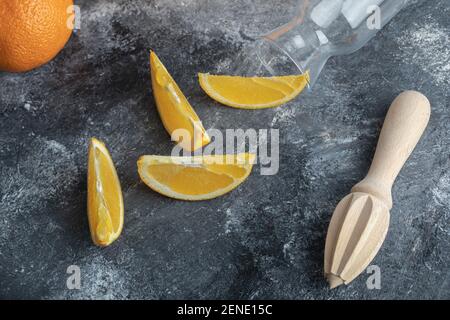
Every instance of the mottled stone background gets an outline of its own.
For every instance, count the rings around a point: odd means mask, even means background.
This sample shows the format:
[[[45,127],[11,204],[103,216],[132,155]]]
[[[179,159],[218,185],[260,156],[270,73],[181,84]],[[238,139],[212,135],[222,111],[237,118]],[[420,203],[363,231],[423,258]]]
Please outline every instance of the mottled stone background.
[[[26,74],[0,74],[0,298],[94,298],[109,299],[228,298],[325,299],[450,298],[450,229],[450,114],[449,110],[450,58],[450,5],[448,0],[416,1],[406,9],[363,49],[354,54],[330,60],[313,90],[281,108],[257,111],[237,110],[221,106],[207,98],[196,83],[196,72],[213,70],[226,66],[249,37],[272,29],[290,18],[295,1],[265,0],[132,1],[122,0],[77,0],[82,12],[81,26],[62,53],[48,65]],[[169,154],[173,146],[158,117],[150,88],[148,54],[150,49],[155,49],[192,103],[207,128],[279,128],[281,141],[280,172],[275,176],[261,176],[259,166],[239,189],[215,200],[192,203],[171,200],[151,191],[139,181],[135,162],[141,154]],[[433,110],[426,133],[397,179],[393,192],[391,227],[384,245],[373,263],[382,269],[382,290],[367,290],[365,273],[349,286],[330,291],[322,277],[324,240],[328,223],[335,205],[367,171],[387,108],[395,96],[406,88],[420,90],[430,98]],[[86,212],[86,159],[88,140],[92,135],[103,139],[111,150],[123,186],[126,209],[125,228],[119,240],[105,250],[93,246],[88,231]],[[67,267],[73,263],[81,267],[82,289],[66,290]]]

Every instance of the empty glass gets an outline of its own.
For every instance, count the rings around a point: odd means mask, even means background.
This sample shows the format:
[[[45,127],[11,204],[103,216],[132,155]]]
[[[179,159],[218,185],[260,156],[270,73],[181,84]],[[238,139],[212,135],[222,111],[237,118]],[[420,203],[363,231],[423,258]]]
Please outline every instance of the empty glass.
[[[230,71],[233,75],[252,76],[271,76],[303,73],[309,71],[310,85],[314,84],[327,60],[332,56],[352,53],[362,47],[407,4],[409,0],[299,0],[295,16],[291,21],[267,34],[261,36],[254,40],[252,44],[241,52]]]

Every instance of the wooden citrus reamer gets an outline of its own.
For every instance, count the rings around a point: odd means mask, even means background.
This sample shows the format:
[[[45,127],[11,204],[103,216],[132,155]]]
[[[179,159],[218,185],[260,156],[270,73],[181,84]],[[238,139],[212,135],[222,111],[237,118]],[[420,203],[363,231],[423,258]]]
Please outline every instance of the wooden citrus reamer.
[[[331,288],[351,282],[365,269],[375,256],[384,241],[389,226],[389,211],[392,207],[391,188],[399,172],[415,147],[426,127],[430,116],[430,103],[424,95],[414,91],[406,91],[399,95],[394,101],[388,111],[380,136],[372,164],[366,177],[351,189],[351,193],[339,202],[333,214],[326,238],[324,271]]]

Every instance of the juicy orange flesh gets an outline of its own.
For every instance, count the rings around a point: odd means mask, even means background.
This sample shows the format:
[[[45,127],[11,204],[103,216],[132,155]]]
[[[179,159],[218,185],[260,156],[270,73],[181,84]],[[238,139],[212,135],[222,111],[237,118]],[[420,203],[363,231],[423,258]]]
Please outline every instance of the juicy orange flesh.
[[[206,134],[205,129],[201,126],[199,118],[176,83],[171,76],[165,67],[153,52],[151,54],[152,83],[153,93],[155,97],[157,108],[165,128],[171,134],[178,129],[186,129],[190,134],[190,139],[182,142],[182,138],[177,142],[181,143],[182,147],[190,151],[200,148],[209,142],[209,138]],[[196,136],[194,140],[194,133]]]
[[[196,195],[210,193],[225,188],[234,182],[235,179],[245,177],[247,170],[243,167],[239,167],[234,165],[200,164],[189,165],[159,164],[155,164],[147,168],[147,173],[160,183],[164,184],[175,192],[190,195]]]
[[[242,178],[245,176],[246,172],[245,168],[236,166],[237,165],[225,165],[209,164],[211,165],[207,165],[208,170],[212,171],[219,174],[226,174],[230,175],[234,178],[237,179]]]
[[[121,190],[117,187],[116,174],[113,169],[108,163],[108,158],[102,152],[98,152],[98,160],[100,171],[99,177],[102,182],[103,195],[102,195],[105,201],[105,204],[111,217],[113,229],[116,230],[119,228],[120,215],[120,205],[117,200],[121,193]]]
[[[155,156],[150,155],[141,157],[138,162],[138,168],[139,174],[144,183],[157,192],[164,195],[175,199],[197,201],[211,199],[215,198],[231,191],[244,182],[251,172],[256,156],[255,154],[245,153],[240,154],[210,155],[189,157]]]
[[[300,88],[304,88],[307,83],[306,76],[300,76],[296,75],[275,77],[245,77],[225,76],[207,75],[207,81],[209,86],[213,88],[216,93],[233,103],[247,105],[252,105],[265,104],[284,99],[293,94]]]
[[[121,191],[115,170],[108,155],[106,155],[100,150],[95,147],[92,147],[89,163],[90,170],[89,173],[89,192],[89,219],[91,231],[100,243],[106,243],[114,233],[119,232],[121,217],[121,204],[119,200],[121,197]]]

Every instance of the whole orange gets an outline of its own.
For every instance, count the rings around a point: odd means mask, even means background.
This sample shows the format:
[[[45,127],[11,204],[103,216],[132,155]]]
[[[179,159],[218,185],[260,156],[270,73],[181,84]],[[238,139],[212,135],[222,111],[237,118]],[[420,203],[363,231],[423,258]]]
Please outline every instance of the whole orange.
[[[25,72],[40,66],[50,61],[58,54],[68,41],[72,32],[71,23],[74,17],[73,10],[73,0],[0,0],[0,71],[17,72]]]

